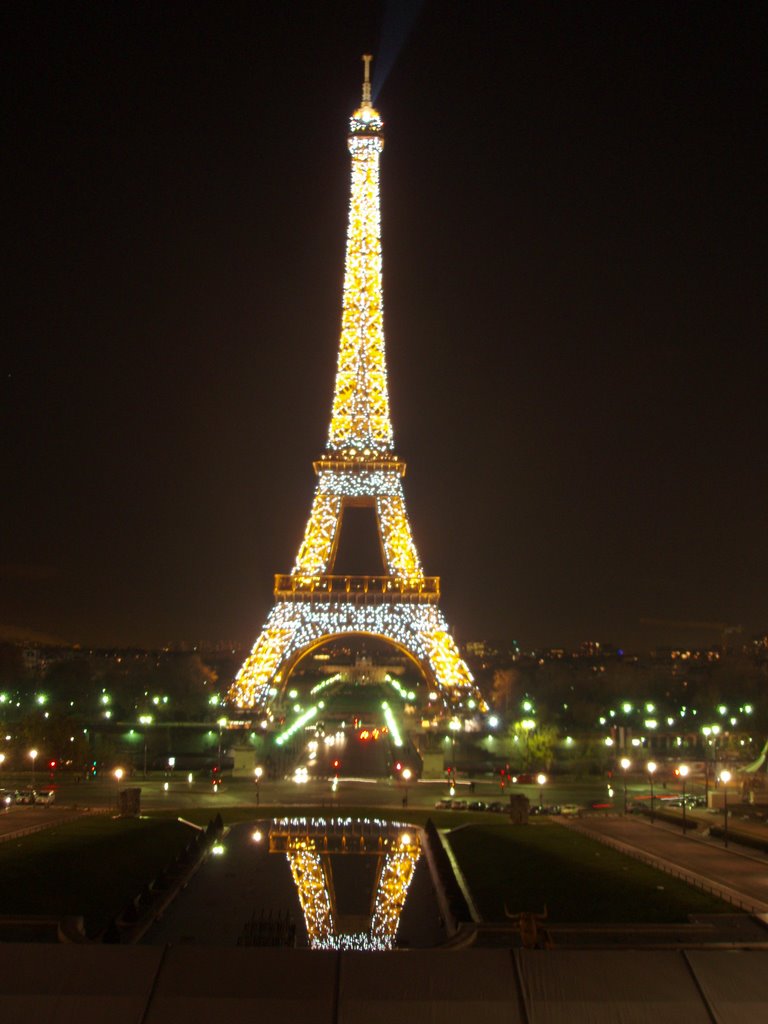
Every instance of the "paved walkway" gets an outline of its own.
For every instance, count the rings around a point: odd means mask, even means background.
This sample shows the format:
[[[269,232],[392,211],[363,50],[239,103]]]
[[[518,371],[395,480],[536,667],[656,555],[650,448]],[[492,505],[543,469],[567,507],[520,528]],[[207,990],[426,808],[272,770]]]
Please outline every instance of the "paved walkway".
[[[743,909],[759,913],[768,913],[768,856],[755,852],[723,846],[722,840],[702,838],[689,834],[684,837],[680,830],[658,822],[654,823],[635,817],[609,817],[596,816],[582,818],[577,821],[562,819],[564,824],[649,862],[698,886],[721,895]]]
[[[106,813],[100,809],[96,811],[84,810],[75,810],[70,807],[19,806],[0,813],[0,842],[20,838],[24,836],[72,821],[92,813]]]

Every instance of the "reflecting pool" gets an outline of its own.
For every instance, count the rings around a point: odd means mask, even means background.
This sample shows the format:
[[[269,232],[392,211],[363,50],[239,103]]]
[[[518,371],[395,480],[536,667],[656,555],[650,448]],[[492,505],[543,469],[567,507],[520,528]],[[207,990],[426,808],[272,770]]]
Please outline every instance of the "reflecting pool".
[[[426,948],[439,945],[447,939],[433,885],[421,829],[404,822],[389,822],[375,818],[317,817],[263,819],[235,826],[222,841],[219,855],[210,855],[142,941],[148,944],[195,944],[219,946],[294,946],[314,949],[392,950],[398,948]]]

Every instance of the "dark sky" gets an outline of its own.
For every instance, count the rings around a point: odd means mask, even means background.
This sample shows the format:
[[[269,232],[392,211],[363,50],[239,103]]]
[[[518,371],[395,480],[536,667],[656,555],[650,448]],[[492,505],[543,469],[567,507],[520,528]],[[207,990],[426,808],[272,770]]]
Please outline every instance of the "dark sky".
[[[376,104],[387,126],[382,171],[385,307],[390,389],[397,448],[408,463],[405,495],[425,571],[443,576],[443,610],[461,640],[480,636],[556,646],[590,638],[643,647],[659,638],[641,619],[721,621],[755,631],[768,628],[768,463],[765,150],[767,8],[750,3],[425,3],[407,27],[408,4],[346,3],[153,3],[6,3],[0,12],[5,119],[4,170],[3,440],[0,624],[86,643],[157,644],[179,639],[252,641],[270,606],[273,573],[291,569],[307,517],[315,480],[311,465],[326,439],[336,361],[348,190],[347,118],[360,98],[361,52],[376,55]]]

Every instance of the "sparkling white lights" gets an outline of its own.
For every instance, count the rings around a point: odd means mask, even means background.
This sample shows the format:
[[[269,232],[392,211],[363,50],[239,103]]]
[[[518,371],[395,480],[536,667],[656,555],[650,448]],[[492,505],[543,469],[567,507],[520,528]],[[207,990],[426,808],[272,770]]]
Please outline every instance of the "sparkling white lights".
[[[449,709],[472,704],[485,712],[486,706],[438,608],[439,578],[424,576],[406,511],[402,480],[406,466],[395,454],[389,406],[384,340],[379,179],[379,160],[383,145],[381,118],[370,102],[370,84],[366,76],[362,103],[350,121],[351,183],[339,351],[327,450],[315,464],[318,480],[311,512],[292,572],[275,578],[275,606],[227,696],[240,707],[267,709],[298,659],[307,651],[336,636],[355,633],[386,638],[411,656]],[[350,503],[374,508],[385,566],[385,575],[348,578],[332,576],[344,507]]]
[[[311,949],[391,950],[394,946],[401,913],[421,850],[419,837],[399,824],[367,819],[283,819],[273,821],[270,831],[270,852],[285,852],[298,893],[304,916]],[[343,933],[338,927],[339,919],[334,900],[332,855],[375,856],[379,862],[369,930]]]

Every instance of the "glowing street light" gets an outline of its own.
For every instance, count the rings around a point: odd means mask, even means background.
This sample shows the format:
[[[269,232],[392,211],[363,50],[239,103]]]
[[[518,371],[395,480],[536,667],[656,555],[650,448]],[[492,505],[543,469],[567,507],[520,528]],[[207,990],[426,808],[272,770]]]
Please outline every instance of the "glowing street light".
[[[682,780],[682,824],[683,834],[686,835],[686,782],[689,772],[689,768],[685,763],[679,766],[678,772]]]
[[[258,807],[260,803],[260,781],[263,774],[263,769],[260,765],[254,768],[254,779],[256,787],[256,803]]]
[[[38,756],[38,750],[33,748],[29,752],[29,756],[32,761],[32,771],[31,786],[34,790],[35,782],[35,771],[36,759]]]
[[[626,817],[627,811],[627,772],[631,765],[630,759],[626,757],[622,757],[620,763],[623,773],[623,812]]]
[[[657,769],[657,764],[653,761],[649,761],[646,766],[649,777],[650,785],[651,811],[651,823],[654,823],[655,818],[654,815],[654,793],[653,784],[654,774]]]
[[[539,806],[543,808],[543,803],[544,787],[547,782],[547,776],[543,773],[539,773],[536,778],[537,783],[540,787],[539,802]]]
[[[724,798],[724,846],[728,847],[728,792],[727,787],[728,783],[731,779],[731,772],[726,769],[721,771],[719,778],[724,788],[723,792]]]
[[[410,768],[405,767],[402,772],[402,777],[405,783],[405,789],[403,799],[403,806],[406,807],[408,806],[408,784],[412,776],[412,772]]]
[[[146,780],[147,777],[147,728],[153,721],[153,715],[145,714],[139,717],[139,723],[144,726],[143,735],[143,775]]]
[[[117,799],[118,813],[120,809],[120,786],[122,779],[124,775],[124,771],[120,766],[113,771],[117,786]]]

